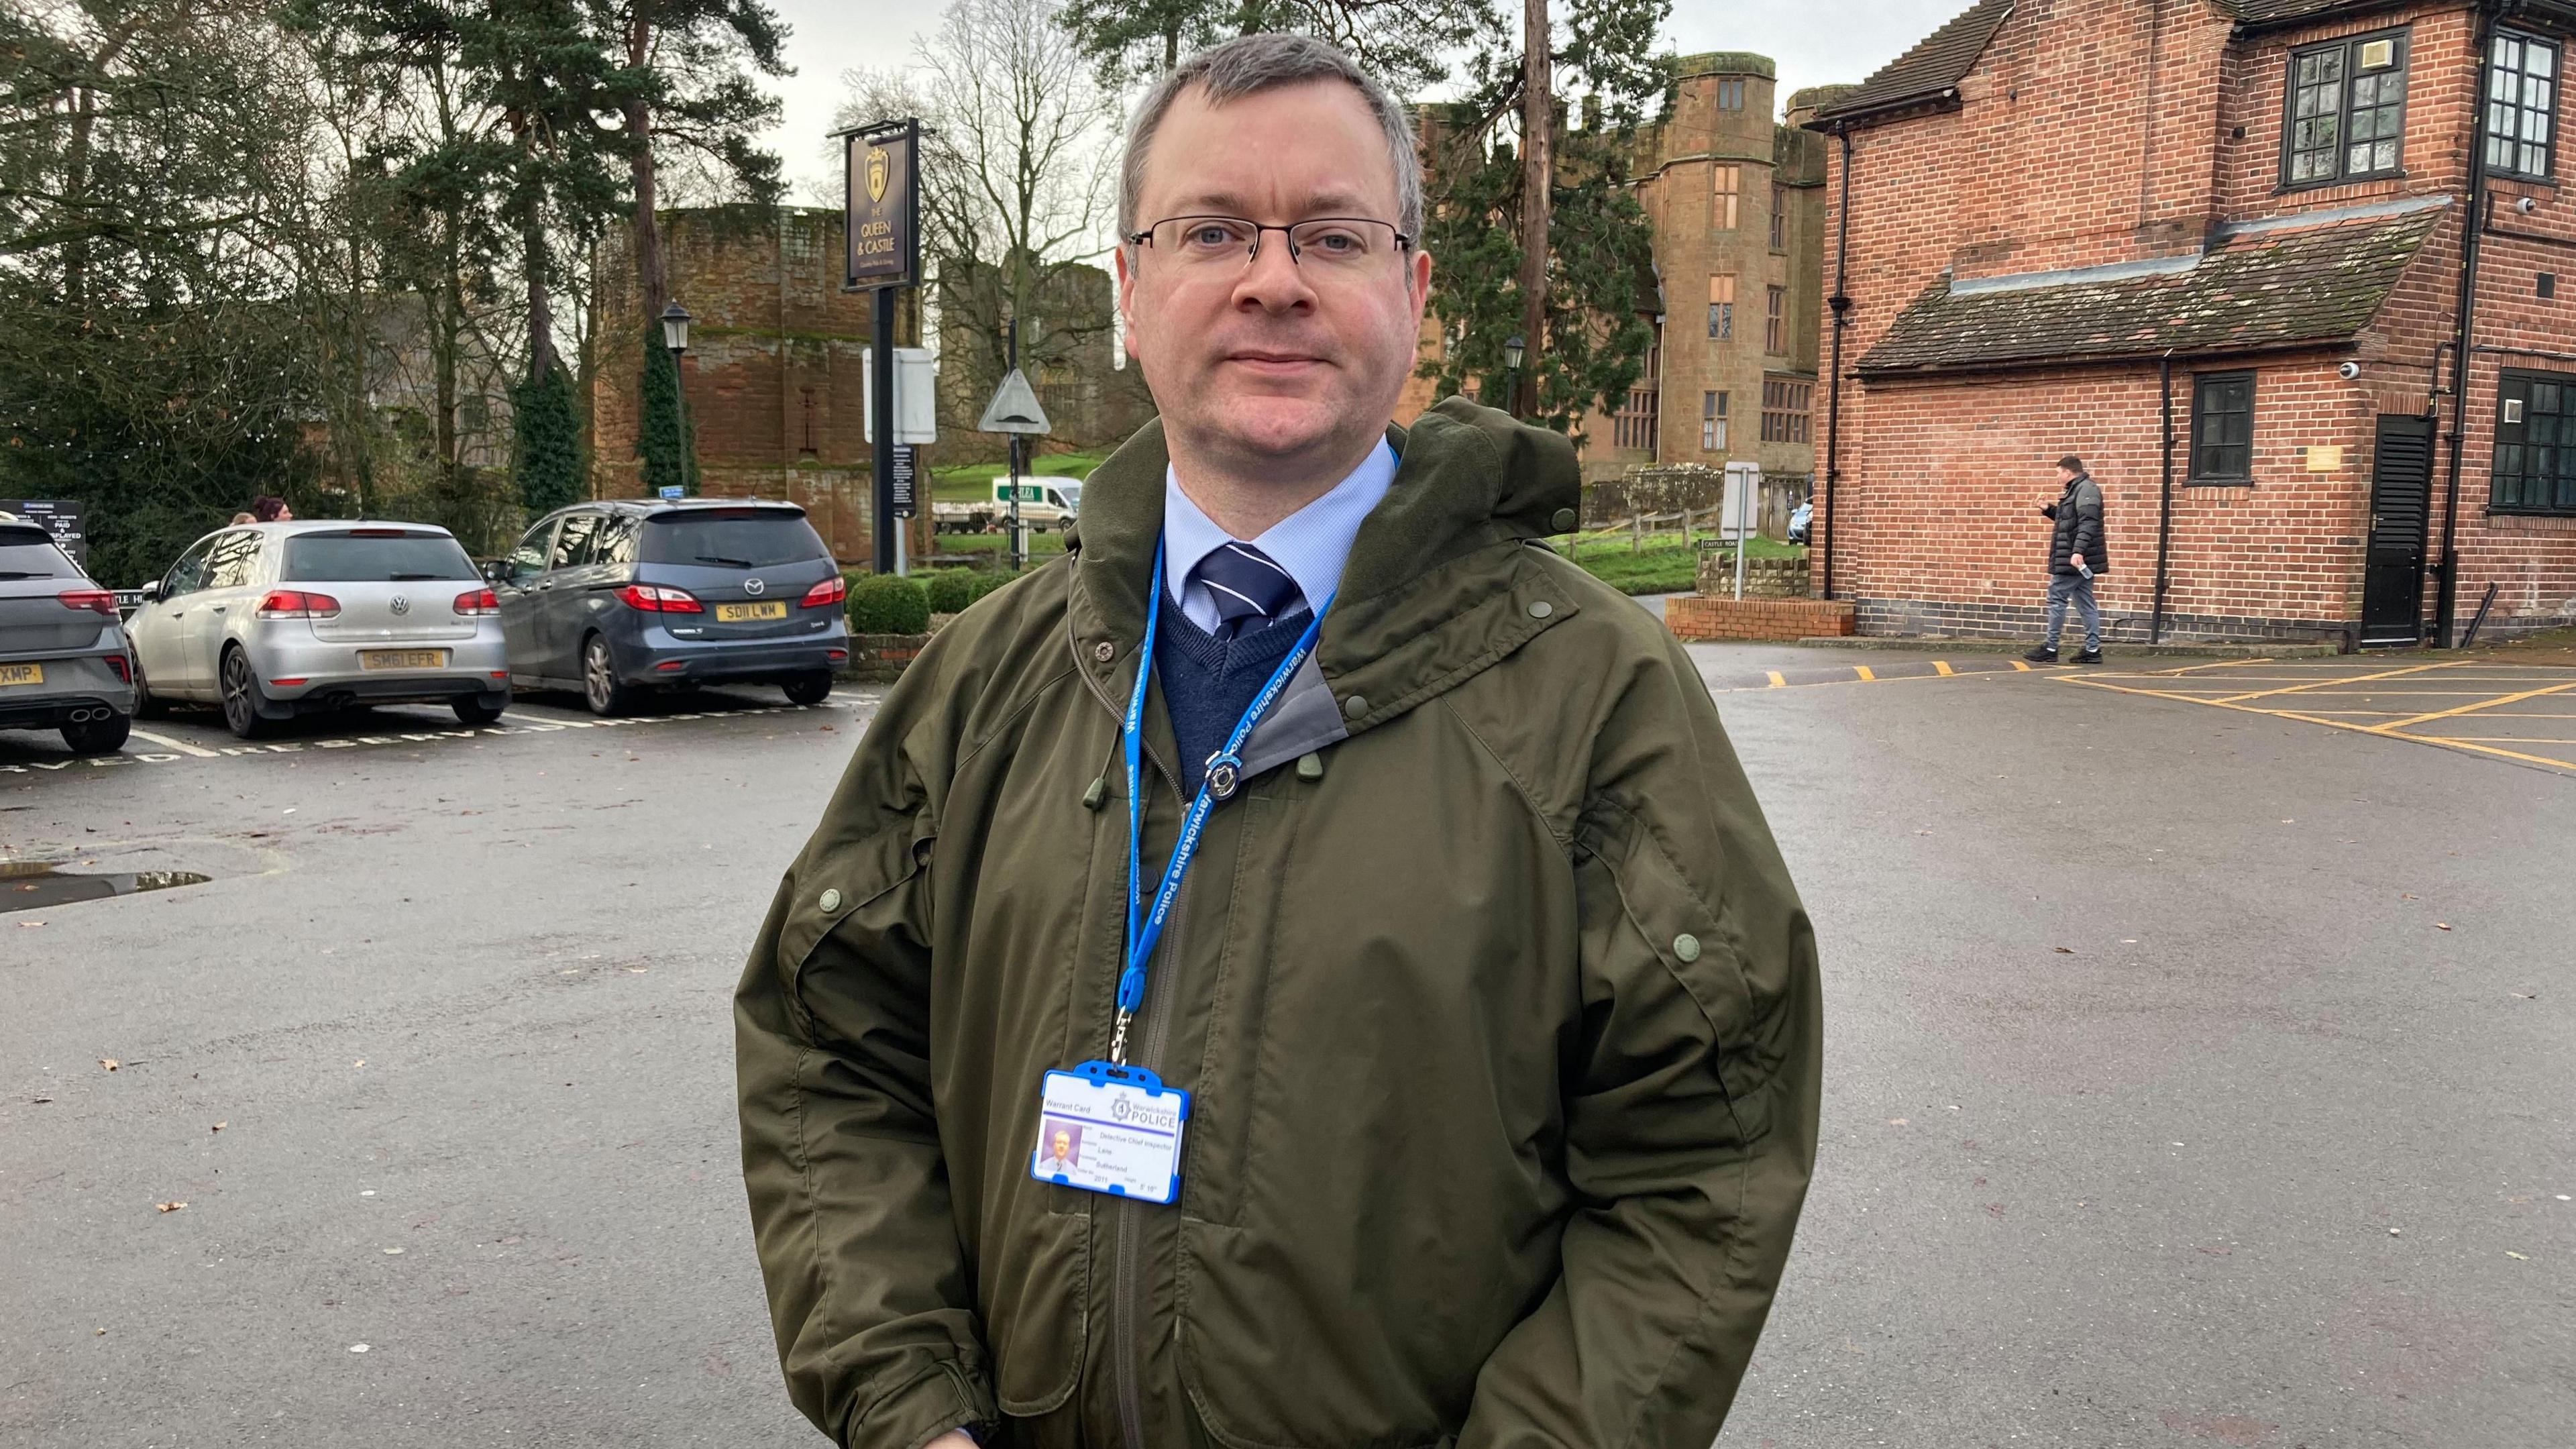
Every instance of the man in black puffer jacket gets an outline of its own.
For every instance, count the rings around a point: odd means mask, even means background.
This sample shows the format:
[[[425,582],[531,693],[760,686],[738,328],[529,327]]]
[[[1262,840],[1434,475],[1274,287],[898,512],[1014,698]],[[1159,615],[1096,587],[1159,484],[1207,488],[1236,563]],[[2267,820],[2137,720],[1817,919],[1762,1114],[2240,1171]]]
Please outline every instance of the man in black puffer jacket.
[[[2072,662],[2079,664],[2100,664],[2100,613],[2094,597],[2094,578],[2108,572],[2102,493],[2078,457],[2069,454],[2058,461],[2058,474],[2064,489],[2059,499],[2040,511],[2054,522],[2049,558],[2051,578],[2047,597],[2047,631],[2045,641],[2023,657],[2036,663],[2054,663],[2059,659],[2059,642],[2069,601],[2074,603],[2085,629],[2085,648]]]

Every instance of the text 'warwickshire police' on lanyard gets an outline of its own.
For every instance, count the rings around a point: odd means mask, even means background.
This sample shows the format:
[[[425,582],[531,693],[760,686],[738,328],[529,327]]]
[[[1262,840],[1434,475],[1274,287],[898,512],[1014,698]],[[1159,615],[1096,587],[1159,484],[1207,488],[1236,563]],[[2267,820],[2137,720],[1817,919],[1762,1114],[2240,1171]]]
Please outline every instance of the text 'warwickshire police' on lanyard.
[[[1217,801],[1231,794],[1242,769],[1241,750],[1247,738],[1315,646],[1331,597],[1318,606],[1306,629],[1233,728],[1223,748],[1209,759],[1201,787],[1188,809],[1172,854],[1148,912],[1144,912],[1141,891],[1142,793],[1140,787],[1143,712],[1154,663],[1154,649],[1164,583],[1164,546],[1158,541],[1144,638],[1138,656],[1137,676],[1121,732],[1130,833],[1127,880],[1126,962],[1118,983],[1117,1012],[1108,1061],[1124,1066],[1127,1030],[1143,1002],[1148,965],[1208,817]]]

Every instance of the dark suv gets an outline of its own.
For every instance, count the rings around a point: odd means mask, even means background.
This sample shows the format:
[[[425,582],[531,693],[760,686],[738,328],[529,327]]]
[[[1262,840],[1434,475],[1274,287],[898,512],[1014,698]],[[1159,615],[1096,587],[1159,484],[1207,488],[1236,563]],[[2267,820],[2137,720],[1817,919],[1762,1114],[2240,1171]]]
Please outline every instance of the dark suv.
[[[507,641],[509,673],[514,686],[578,688],[595,714],[624,713],[646,688],[728,682],[781,684],[792,703],[814,704],[827,697],[849,650],[843,607],[847,589],[836,562],[798,505],[748,499],[586,502],[548,515],[529,530],[512,554],[489,568]]]

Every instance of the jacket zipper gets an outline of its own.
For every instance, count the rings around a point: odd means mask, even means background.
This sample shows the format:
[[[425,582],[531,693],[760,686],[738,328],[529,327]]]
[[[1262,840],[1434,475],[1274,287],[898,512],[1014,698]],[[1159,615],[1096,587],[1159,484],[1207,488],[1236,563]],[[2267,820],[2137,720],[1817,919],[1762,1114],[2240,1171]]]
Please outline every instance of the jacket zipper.
[[[1150,1204],[1123,1200],[1114,1207],[1118,1217],[1112,1267],[1112,1322],[1114,1375],[1124,1449],[1145,1449],[1139,1366],[1144,1335],[1142,1234]],[[1158,1071],[1168,1036],[1172,972],[1165,970],[1151,975],[1145,1007],[1147,1027],[1135,1065]],[[1179,955],[1191,891],[1184,884],[1167,926],[1162,954]]]
[[[1111,1266],[1113,1379],[1124,1449],[1146,1449],[1139,1367],[1143,1329],[1141,1298],[1141,1241],[1146,1204],[1125,1200],[1112,1205],[1117,1218]],[[1150,972],[1145,1012],[1146,1032],[1139,1051],[1130,1058],[1137,1066],[1156,1071],[1167,1044],[1171,971]],[[1158,954],[1167,958],[1179,957],[1190,895],[1186,882],[1174,903]],[[1068,639],[1076,651],[1076,671],[1101,705],[1123,723],[1124,711],[1079,662],[1079,639],[1074,634],[1068,609]],[[1177,801],[1182,797],[1176,774],[1150,747],[1144,753]],[[1138,668],[1151,668],[1151,660],[1139,660]]]

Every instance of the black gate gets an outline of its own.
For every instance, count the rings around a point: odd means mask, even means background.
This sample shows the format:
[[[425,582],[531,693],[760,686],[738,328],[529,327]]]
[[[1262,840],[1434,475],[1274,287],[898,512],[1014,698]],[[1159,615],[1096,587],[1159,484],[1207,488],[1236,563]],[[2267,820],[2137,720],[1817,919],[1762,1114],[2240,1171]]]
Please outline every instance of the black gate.
[[[2384,414],[2378,417],[2363,601],[2363,644],[2368,645],[2414,645],[2422,640],[2422,594],[2434,444],[2434,421],[2423,416]]]

